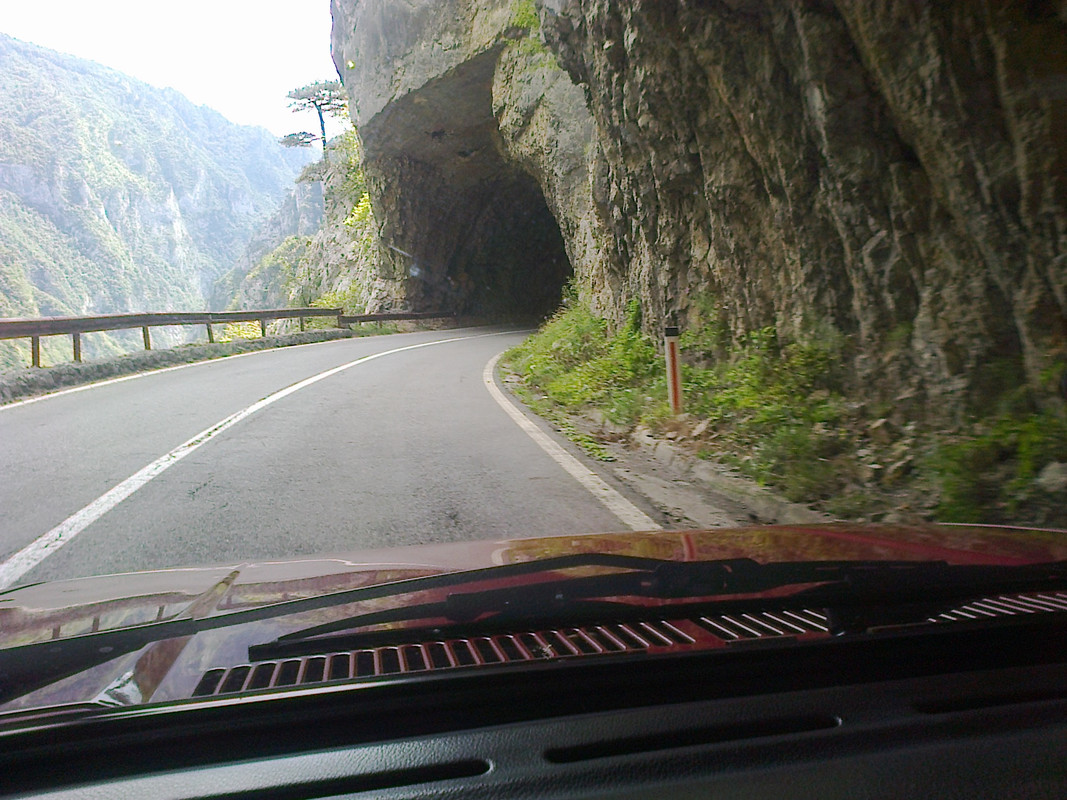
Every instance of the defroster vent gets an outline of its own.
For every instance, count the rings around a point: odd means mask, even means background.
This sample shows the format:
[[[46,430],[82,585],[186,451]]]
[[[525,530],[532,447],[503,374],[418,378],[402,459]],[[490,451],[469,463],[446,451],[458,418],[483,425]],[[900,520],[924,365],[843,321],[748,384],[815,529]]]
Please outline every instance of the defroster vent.
[[[618,623],[426,642],[259,662],[207,671],[192,695],[200,697],[345,680],[417,673],[457,668],[591,656],[629,653],[692,644],[694,638],[668,620],[633,623]]]
[[[756,641],[806,640],[829,637],[829,622],[824,612],[813,609],[784,609],[700,616],[695,618],[606,624],[433,641],[273,660],[207,671],[192,695],[202,697],[285,687],[491,665],[646,652],[713,648]],[[993,618],[1067,611],[1067,592],[1044,592],[991,596],[964,603],[927,620],[932,624],[949,624]]]

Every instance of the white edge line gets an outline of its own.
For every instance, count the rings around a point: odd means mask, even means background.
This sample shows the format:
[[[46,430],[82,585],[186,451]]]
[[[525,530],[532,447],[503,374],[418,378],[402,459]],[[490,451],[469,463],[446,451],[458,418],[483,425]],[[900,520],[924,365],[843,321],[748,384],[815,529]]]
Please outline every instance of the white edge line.
[[[12,408],[27,405],[60,396],[79,392],[177,370],[216,363],[259,354],[329,343],[337,341],[349,341],[347,337],[343,338],[289,345],[283,345],[227,355],[221,355],[201,360],[147,370],[126,375],[87,383],[0,405],[0,412]]]
[[[497,385],[494,376],[494,371],[502,353],[498,353],[488,362],[483,372],[483,381],[490,394],[515,423],[524,431],[553,459],[606,507],[613,514],[627,526],[636,531],[662,530],[662,526],[658,524],[615,489],[609,486],[601,477],[584,465],[529,419]]]
[[[468,339],[502,335],[511,331],[455,337],[415,344],[367,355],[309,377],[271,394],[202,431],[123,481],[17,552],[0,565],[0,592],[8,588],[23,575],[75,537],[103,515],[167,469],[224,431],[256,412],[304,388],[348,369],[375,359],[405,351]]]

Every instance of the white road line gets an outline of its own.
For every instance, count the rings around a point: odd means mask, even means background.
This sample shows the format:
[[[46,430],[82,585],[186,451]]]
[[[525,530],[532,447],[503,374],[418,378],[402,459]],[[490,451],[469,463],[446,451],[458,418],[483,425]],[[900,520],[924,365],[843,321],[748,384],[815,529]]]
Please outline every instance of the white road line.
[[[483,372],[483,381],[490,394],[509,416],[551,457],[620,520],[634,531],[662,530],[662,526],[658,524],[617,491],[611,487],[598,475],[584,465],[530,420],[497,385],[494,376],[494,370],[502,353],[493,357],[487,364]]]
[[[187,368],[232,361],[239,358],[284,350],[289,350],[340,341],[351,341],[347,337],[300,344],[283,345],[228,355],[222,355],[199,361],[189,362],[108,379],[88,383],[0,405],[0,411],[18,407],[65,395],[169,372]]]
[[[75,537],[103,515],[167,469],[221,433],[249,416],[298,391],[331,376],[372,360],[397,353],[450,342],[501,335],[512,331],[449,338],[406,346],[369,355],[317,374],[282,389],[237,412],[199,433],[123,481],[0,564],[0,591],[9,587],[23,575]]]
[[[169,372],[187,368],[222,362],[228,362],[238,358],[282,350],[286,350],[337,341],[347,341],[347,339],[338,339],[294,345],[289,345],[274,347],[217,357],[160,368],[113,378],[96,381],[32,397],[22,400],[0,405],[0,412],[9,409],[31,404],[56,397]]]

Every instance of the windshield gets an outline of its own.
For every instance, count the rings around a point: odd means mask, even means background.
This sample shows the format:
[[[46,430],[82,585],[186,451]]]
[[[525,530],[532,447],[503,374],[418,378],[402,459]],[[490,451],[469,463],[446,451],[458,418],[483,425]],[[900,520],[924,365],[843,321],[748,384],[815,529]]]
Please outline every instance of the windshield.
[[[601,0],[416,0],[186,1],[179,10],[124,0],[69,1],[0,8],[0,651],[119,630],[139,632],[80,663],[108,679],[77,677],[57,660],[65,685],[110,685],[109,659],[196,660],[197,670],[235,663],[286,635],[350,634],[354,617],[378,634],[423,625],[631,613],[618,607],[782,596],[827,584],[861,593],[865,610],[894,601],[886,583],[948,601],[947,588],[1057,586],[1063,571],[1014,572],[1067,559],[1067,18],[1057,4],[684,2]],[[613,559],[799,566],[791,580],[662,594]],[[590,559],[576,574],[538,567],[535,590],[500,572],[470,595],[381,593],[375,586],[576,556]],[[307,606],[285,623],[263,608],[354,592],[363,600]],[[235,642],[217,619],[239,611],[264,628]],[[856,576],[878,561],[877,592]]]

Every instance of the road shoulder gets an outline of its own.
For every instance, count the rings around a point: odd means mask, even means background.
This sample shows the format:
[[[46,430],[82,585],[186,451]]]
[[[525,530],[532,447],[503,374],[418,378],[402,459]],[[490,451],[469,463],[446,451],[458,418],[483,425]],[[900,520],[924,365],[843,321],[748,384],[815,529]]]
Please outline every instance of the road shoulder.
[[[832,521],[831,517],[801,504],[795,503],[719,464],[694,457],[669,440],[654,437],[646,428],[624,433],[608,423],[580,415],[564,414],[567,426],[581,436],[593,439],[611,460],[596,462],[583,452],[583,461],[596,464],[603,470],[607,466],[615,478],[655,508],[671,528],[727,528],[753,524],[798,524]],[[513,388],[518,376],[502,373],[496,382],[523,411],[566,439],[567,433],[562,426],[537,414]]]

